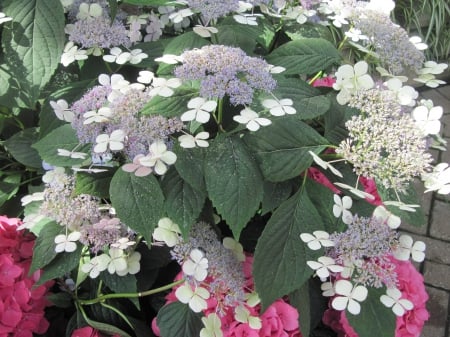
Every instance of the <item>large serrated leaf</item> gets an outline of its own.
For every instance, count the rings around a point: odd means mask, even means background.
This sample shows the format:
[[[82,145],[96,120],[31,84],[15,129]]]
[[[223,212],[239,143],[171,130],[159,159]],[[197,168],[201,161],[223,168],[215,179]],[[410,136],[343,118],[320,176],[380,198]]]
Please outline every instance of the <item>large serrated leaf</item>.
[[[78,152],[83,152],[88,153],[89,145],[79,146],[79,141],[74,130],[69,123],[55,129],[39,141],[31,146],[36,149],[43,160],[48,164],[56,166],[69,167],[77,165],[82,165],[84,161],[83,159],[75,159],[68,157],[58,155],[58,149],[64,149],[72,152],[76,148]]]
[[[176,144],[174,147],[174,151],[177,156],[177,160],[175,166],[180,176],[192,186],[192,187],[201,192],[205,192],[206,188],[204,178],[204,168],[205,148],[197,148],[187,149],[183,148]]]
[[[346,315],[351,327],[355,330],[359,337],[388,336],[394,336],[396,327],[396,317],[391,308],[386,307],[380,300],[381,295],[385,293],[386,288],[376,288],[370,287],[368,290],[368,296],[366,300],[361,303],[361,312],[357,315],[353,315],[347,311]]]
[[[282,181],[298,176],[311,165],[313,159],[309,152],[319,153],[326,148],[327,140],[318,134],[314,129],[293,116],[275,119],[272,124],[264,128],[253,134],[246,136],[245,140],[249,146],[256,154],[259,160],[261,169],[264,177],[273,182]]]
[[[19,132],[14,135],[4,142],[4,144],[12,156],[19,162],[26,166],[34,168],[42,168],[42,161],[37,151],[30,146],[37,140],[38,134],[36,128],[30,128]]]
[[[100,278],[105,284],[109,289],[115,293],[137,293],[137,283],[136,276],[129,274],[122,276],[115,274],[111,274],[108,272],[104,272],[99,275]],[[138,298],[128,298],[136,307],[138,310],[140,307]]]
[[[121,220],[132,229],[143,235],[147,242],[151,242],[152,233],[160,218],[162,218],[164,213],[164,197],[158,182],[154,176],[150,175],[143,177],[137,177],[133,174],[126,172],[121,169],[118,169],[112,179],[110,186],[110,193],[112,204]]]
[[[75,194],[88,194],[101,198],[109,199],[109,188],[111,180],[116,170],[108,168],[104,168],[106,172],[95,173],[79,172],[76,175]]]
[[[41,268],[45,267],[47,265],[56,257],[55,246],[54,238],[58,235],[63,233],[65,229],[63,226],[61,226],[54,221],[53,221],[46,224],[41,230],[38,237],[36,239],[35,244],[33,250],[33,256],[32,263],[30,267],[30,274]]]
[[[198,337],[201,329],[203,328],[203,324],[201,320],[202,314],[193,312],[188,306],[177,301],[166,305],[158,312],[157,319],[157,324],[161,332],[161,336],[168,337]]]
[[[257,244],[254,257],[253,274],[257,291],[261,298],[262,304],[264,310],[275,300],[300,288],[314,272],[307,266],[306,261],[315,259],[320,255],[320,251],[311,251],[300,239],[300,234],[305,232],[310,233],[316,230],[323,229],[323,224],[319,214],[307,194],[304,188],[283,203],[273,214],[266,226]]]
[[[78,245],[76,250],[74,252],[66,253],[60,253],[48,264],[44,268],[40,278],[36,284],[37,286],[42,284],[50,280],[56,279],[65,275],[69,274],[70,272],[78,267],[81,256],[82,246]]]
[[[203,193],[195,189],[180,177],[177,171],[173,168],[168,171],[162,183],[162,187],[165,197],[165,209],[168,215],[174,222],[178,224],[183,236],[187,237],[191,227],[196,221],[201,212],[205,201],[206,193]]]
[[[324,114],[330,109],[330,102],[329,98],[321,94],[319,90],[311,86],[306,82],[296,78],[288,78],[277,76],[277,86],[273,93],[280,98],[290,98],[293,102],[293,106],[296,110],[296,117],[303,120],[315,118]]]
[[[359,111],[355,108],[352,108],[346,105],[346,106],[341,105],[336,101],[335,94],[330,94],[329,97],[331,104],[331,108],[327,112],[324,117],[325,125],[325,137],[331,142],[336,145],[337,145],[348,136],[348,131],[345,126],[345,123],[349,120],[355,115],[359,115]]]
[[[168,97],[155,96],[145,105],[141,111],[141,114],[146,115],[151,115],[155,114],[160,115],[167,117],[181,116],[184,112],[188,110],[187,104],[190,100],[198,95],[198,89],[193,86],[189,82],[186,84],[184,84],[174,90],[174,94],[172,96]]]
[[[258,208],[263,197],[263,179],[254,158],[250,154],[242,139],[237,136],[219,137],[214,140],[208,149],[205,162],[205,178],[208,194],[214,206],[230,227],[235,238],[238,239],[241,231],[247,223],[254,215]]]
[[[285,75],[297,74],[314,74],[331,66],[339,64],[341,57],[336,48],[327,40],[320,38],[306,38],[298,40],[291,41],[274,50],[267,58],[268,62],[274,65],[286,68],[284,72]]]
[[[40,91],[48,82],[59,64],[65,41],[65,35],[64,31],[65,23],[64,10],[59,0],[48,0],[44,1],[36,0],[7,0],[3,9],[6,14],[13,18],[13,25],[12,29],[4,30],[2,40],[2,44],[6,55],[5,60],[9,67],[15,78],[19,78],[24,81],[28,82],[30,91],[28,95],[31,104],[39,99]]]

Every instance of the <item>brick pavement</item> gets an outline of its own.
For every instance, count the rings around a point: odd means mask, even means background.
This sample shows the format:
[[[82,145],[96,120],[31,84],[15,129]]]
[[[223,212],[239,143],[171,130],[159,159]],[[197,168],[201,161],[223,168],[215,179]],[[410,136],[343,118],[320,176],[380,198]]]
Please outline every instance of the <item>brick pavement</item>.
[[[425,261],[417,266],[424,276],[429,299],[427,307],[430,313],[430,317],[423,330],[421,337],[450,337],[449,324],[450,326],[450,196],[443,196],[436,193],[425,193],[422,198],[422,205],[427,215],[427,223],[423,226],[419,228],[406,225],[400,227],[403,231],[407,232],[416,240],[420,240],[425,242],[427,246]],[[444,109],[444,115],[441,120],[442,124],[441,129],[441,134],[447,142],[447,147],[450,148],[450,85],[447,85],[437,89],[429,89],[425,90],[420,93],[421,97],[433,100],[435,106],[442,106]],[[445,152],[433,151],[436,161],[450,163],[450,149]]]

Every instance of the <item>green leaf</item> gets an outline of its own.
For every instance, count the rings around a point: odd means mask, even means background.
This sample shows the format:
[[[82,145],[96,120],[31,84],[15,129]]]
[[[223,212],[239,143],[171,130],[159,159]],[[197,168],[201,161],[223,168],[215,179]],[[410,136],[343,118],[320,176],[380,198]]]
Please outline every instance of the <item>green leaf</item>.
[[[126,172],[121,169],[118,169],[112,179],[110,187],[110,193],[112,205],[115,208],[119,218],[130,228],[143,235],[147,242],[151,242],[152,233],[159,220],[164,214],[164,197],[158,182],[154,176],[150,175],[143,177],[137,177],[133,174]]]
[[[235,238],[238,239],[241,231],[246,225],[248,221],[252,218],[259,207],[263,197],[263,181],[258,167],[254,159],[249,152],[242,139],[237,136],[219,137],[214,140],[208,149],[205,162],[205,178],[207,190],[210,198],[214,206],[230,227]]]
[[[201,320],[202,314],[193,312],[188,306],[177,301],[166,305],[158,312],[157,319],[157,324],[161,332],[161,336],[168,337],[198,337],[203,326],[203,324]]]
[[[305,189],[301,189],[293,196],[281,204],[273,214],[266,226],[257,244],[254,257],[253,273],[256,289],[261,298],[263,310],[275,300],[300,288],[314,272],[307,266],[306,261],[315,259],[320,255],[320,251],[312,251],[300,240],[300,234],[306,232],[310,233],[316,230],[323,229],[323,224],[319,214],[307,194]]]
[[[43,160],[49,164],[55,166],[70,167],[76,165],[82,165],[84,161],[83,159],[75,159],[68,157],[58,155],[58,149],[64,149],[70,151],[76,149],[77,152],[82,152],[89,153],[90,145],[79,146],[79,141],[74,130],[70,124],[65,124],[52,131],[42,139],[31,146],[36,149]]]
[[[45,267],[47,265],[56,257],[55,246],[54,238],[58,235],[64,233],[65,228],[53,221],[46,224],[41,230],[38,237],[36,239],[35,244],[33,250],[33,256],[32,263],[30,267],[30,274],[41,268]]]
[[[36,284],[38,286],[46,282],[63,276],[70,273],[70,272],[78,267],[79,263],[81,257],[82,245],[77,245],[77,249],[73,252],[67,253],[59,253],[50,263],[46,265],[41,276]],[[34,254],[33,256],[33,262],[34,260]]]
[[[387,189],[381,184],[377,184],[377,189],[381,199],[384,201],[398,201],[397,193],[402,203],[419,205],[421,204],[416,191],[415,187],[413,183],[409,183],[405,188],[405,193],[396,192],[396,193],[394,189]],[[401,221],[412,225],[418,227],[422,226],[426,224],[426,218],[422,208],[421,207],[415,208],[415,212],[411,212],[402,210],[396,206],[390,205],[386,207],[389,211],[398,216],[403,220]]]
[[[3,67],[0,67],[0,105],[2,105],[10,108],[14,108],[18,107],[22,108],[33,107],[35,103],[30,101],[28,95],[27,97],[27,92],[30,91],[27,83],[19,81],[19,79],[14,77],[11,72],[7,64],[5,64],[4,58],[0,54],[0,63]]]
[[[271,54],[267,56],[267,61],[271,64],[283,67],[287,69],[283,72],[284,75],[299,74],[314,74],[320,71],[340,63],[341,57],[336,48],[327,40],[320,38],[306,38],[299,40],[291,41],[274,50]]]
[[[309,282],[305,282],[299,289],[289,294],[289,303],[296,308],[299,313],[299,326],[302,336],[310,336],[310,332],[313,327],[311,327],[311,302],[310,297]]]
[[[368,296],[366,300],[361,303],[361,312],[357,315],[353,315],[346,310],[346,316],[350,324],[359,337],[388,336],[395,336],[396,321],[396,317],[391,308],[387,308],[380,300],[380,296],[385,294],[386,287],[380,288],[376,288],[368,287]]]
[[[14,173],[2,176],[2,172],[0,172],[0,178],[1,176],[0,185],[0,205],[4,204],[5,202],[15,196],[20,187],[21,175],[20,173]]]
[[[166,174],[162,183],[162,187],[165,197],[165,209],[169,218],[177,224],[178,224],[183,236],[187,238],[191,227],[196,221],[200,214],[205,202],[206,193],[203,193],[195,189],[182,179],[174,168],[171,168]]]
[[[34,0],[7,0],[3,8],[4,12],[13,18],[13,28],[3,31],[2,43],[5,54],[5,60],[8,65],[10,70],[15,78],[19,78],[29,84],[30,90],[27,94],[31,103],[34,103],[39,97],[41,89],[48,83],[59,64],[65,41],[65,32],[64,34],[65,23],[64,10],[59,0],[48,0],[44,1]]]
[[[319,153],[326,148],[327,140],[318,134],[313,128],[292,116],[275,119],[272,124],[259,130],[255,133],[246,136],[245,140],[249,146],[256,154],[259,160],[261,169],[264,177],[273,182],[282,181],[298,176],[310,166],[313,160],[309,152]]]
[[[24,130],[17,133],[4,142],[5,146],[10,153],[17,161],[26,166],[34,168],[42,168],[42,161],[37,151],[30,146],[37,140],[38,136],[37,129],[35,128],[29,128]]]
[[[287,181],[279,183],[274,183],[267,181],[265,181],[263,186],[264,194],[261,207],[261,212],[263,215],[275,209],[284,201],[289,198],[292,192],[292,186],[291,181]]]
[[[292,40],[296,40],[308,38],[324,38],[329,41],[333,42],[333,37],[330,31],[329,27],[322,25],[308,22],[303,24],[300,24],[293,20],[286,22],[284,26],[284,31],[288,37]]]
[[[150,115],[154,114],[161,115],[167,117],[181,116],[181,114],[188,110],[187,105],[188,101],[193,98],[198,96],[198,90],[191,82],[187,82],[182,85],[174,90],[174,94],[169,97],[155,96],[145,105],[141,111],[141,114],[146,115]]]
[[[240,48],[250,55],[254,54],[257,43],[259,43],[266,49],[268,49],[275,35],[274,29],[272,25],[268,24],[266,20],[258,17],[257,22],[258,22],[258,26],[245,25],[237,23],[233,18],[227,18],[217,27],[219,31],[216,35],[218,44]]]
[[[203,38],[194,32],[190,31],[178,36],[174,38],[169,42],[164,50],[164,54],[181,55],[184,51],[202,47],[206,45],[210,44],[210,42],[204,38]],[[164,63],[160,63],[157,72],[158,75],[173,75],[172,73],[174,66],[169,64]]]
[[[180,176],[194,188],[201,192],[205,192],[206,188],[204,178],[204,167],[205,149],[199,147],[197,148],[187,149],[180,147],[178,144],[174,146],[174,151],[177,156],[177,161],[175,162],[175,166]]]
[[[293,102],[293,106],[297,112],[295,116],[302,120],[315,118],[324,114],[330,109],[330,101],[327,96],[321,95],[321,92],[304,81],[296,78],[277,77],[277,86],[273,93],[279,98],[290,98]]]
[[[109,188],[111,180],[116,170],[104,167],[108,170],[106,172],[92,173],[82,172],[78,172],[76,175],[75,193],[78,195],[81,194],[89,194],[101,198],[109,199]]]
[[[56,293],[51,293],[46,296],[46,300],[47,299],[54,305],[59,308],[71,308],[73,305],[73,299],[71,295],[67,292],[60,292]]]

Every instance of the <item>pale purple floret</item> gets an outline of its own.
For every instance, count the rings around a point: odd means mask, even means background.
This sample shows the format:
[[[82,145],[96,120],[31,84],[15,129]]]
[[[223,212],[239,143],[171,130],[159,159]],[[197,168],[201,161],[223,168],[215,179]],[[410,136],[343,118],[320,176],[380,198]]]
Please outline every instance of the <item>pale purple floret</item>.
[[[211,45],[195,50],[187,51],[182,54],[183,64],[175,68],[175,75],[184,80],[200,80],[200,96],[207,98],[217,98],[221,99],[226,95],[230,96],[230,101],[233,105],[248,104],[252,102],[254,91],[259,90],[270,92],[276,87],[276,83],[269,71],[269,65],[261,58],[247,56],[243,50],[236,48],[219,45]]]

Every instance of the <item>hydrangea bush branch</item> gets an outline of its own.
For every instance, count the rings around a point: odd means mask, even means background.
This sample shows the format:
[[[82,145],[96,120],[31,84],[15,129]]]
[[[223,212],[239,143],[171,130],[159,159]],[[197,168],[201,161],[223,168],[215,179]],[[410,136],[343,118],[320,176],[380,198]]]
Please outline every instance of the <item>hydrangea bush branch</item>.
[[[418,336],[429,315],[424,307],[427,297],[422,280],[409,259],[422,263],[425,258],[425,244],[397,231],[403,221],[420,227],[425,221],[412,183],[420,178],[427,192],[450,193],[450,171],[447,163],[434,163],[430,149],[446,149],[440,131],[443,108],[421,98],[416,88],[419,84],[434,88],[445,82],[435,77],[448,67],[424,58],[425,44],[391,21],[392,1],[320,0],[294,2],[284,1],[163,1],[49,0],[44,5],[36,1],[7,0],[0,14],[4,55],[0,69],[0,109],[18,130],[3,143],[8,152],[4,167],[21,167],[26,174],[13,171],[1,177],[8,188],[0,202],[20,200],[24,218],[17,230],[31,232],[36,238],[30,272],[42,271],[37,285],[55,283],[51,298],[54,305],[71,309],[64,328],[68,337],[88,333],[128,336],[166,336],[308,336],[328,326],[336,332],[357,336]],[[37,124],[27,129],[19,117],[25,114],[36,116]],[[27,5],[36,13],[32,18],[20,10]],[[308,318],[319,307],[321,322]],[[413,296],[410,287],[416,287],[420,296]],[[46,10],[55,16],[47,21]],[[31,43],[18,45],[20,39]]]

